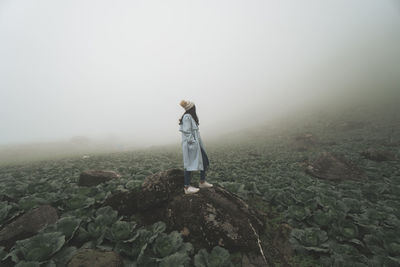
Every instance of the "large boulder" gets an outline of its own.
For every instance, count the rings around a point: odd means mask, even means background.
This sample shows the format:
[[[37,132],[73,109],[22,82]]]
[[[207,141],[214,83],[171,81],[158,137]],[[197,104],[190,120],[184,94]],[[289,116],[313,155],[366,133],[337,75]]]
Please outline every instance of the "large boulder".
[[[197,194],[185,195],[183,190],[184,172],[180,169],[170,169],[147,177],[141,188],[134,191],[117,193],[108,197],[104,204],[113,207],[122,215],[130,216],[134,215],[142,220],[143,224],[150,224],[160,220],[166,222],[169,230],[176,230],[182,232],[186,238],[196,246],[211,248],[218,245],[226,248],[231,251],[252,252],[260,251],[258,235],[263,234],[265,214],[251,208],[238,196],[218,186],[206,189],[201,189]]]
[[[107,251],[95,249],[81,249],[72,257],[67,266],[70,267],[94,267],[92,266],[101,267],[123,267],[123,261],[121,256],[115,252],[111,251]]]
[[[86,170],[80,174],[78,185],[83,186],[95,186],[99,184],[110,180],[119,178],[120,176],[119,174],[113,171],[101,170]]]
[[[0,246],[5,246],[8,251],[13,245],[14,245],[16,241],[30,237],[36,234],[47,225],[57,222],[58,218],[57,210],[53,207],[49,205],[42,205],[24,214],[17,218],[13,221],[6,225],[0,232]]]
[[[337,180],[360,179],[365,177],[365,176],[362,170],[358,168],[355,164],[346,159],[343,155],[336,153],[323,152],[317,159],[307,166],[306,173],[318,178],[330,180]]]
[[[380,150],[372,148],[370,148],[365,151],[360,153],[363,157],[367,158],[367,159],[379,162],[386,161],[391,161],[396,159],[396,158],[395,154],[389,151],[384,150]]]

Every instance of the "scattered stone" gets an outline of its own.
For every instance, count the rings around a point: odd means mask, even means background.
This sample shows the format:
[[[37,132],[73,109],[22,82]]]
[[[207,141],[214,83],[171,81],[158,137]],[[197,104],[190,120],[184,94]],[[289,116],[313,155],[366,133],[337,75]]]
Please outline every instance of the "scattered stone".
[[[0,246],[5,246],[8,251],[14,244],[18,240],[25,239],[30,237],[36,234],[43,228],[47,225],[57,222],[58,218],[57,210],[53,207],[49,205],[42,205],[18,217],[14,220],[5,226],[0,232]]]
[[[119,178],[121,176],[120,175],[113,171],[95,170],[88,170],[81,173],[79,179],[78,185],[83,186],[95,186],[99,184],[110,180]]]
[[[385,140],[381,142],[383,146],[392,147],[396,147],[400,146],[400,141],[389,140]]]
[[[6,195],[0,195],[0,201],[15,202],[15,199],[12,198]]]
[[[337,145],[337,142],[335,141],[326,141],[328,142],[323,142],[324,145],[332,146]]]
[[[322,155],[309,165],[307,167],[305,171],[310,175],[318,178],[330,180],[341,180],[356,179],[360,179],[365,177],[363,172],[355,165],[344,157],[343,155],[335,153],[323,152]]]
[[[92,266],[101,267],[123,267],[123,260],[120,255],[113,251],[108,251],[96,249],[81,249],[72,257],[67,266],[70,267],[94,267]]]
[[[372,148],[370,148],[365,151],[360,153],[362,156],[370,160],[377,161],[377,162],[388,161],[396,160],[396,158],[395,154],[389,151],[379,150]]]
[[[186,227],[185,227],[181,230],[181,234],[184,236],[188,236],[190,234],[190,230]]]
[[[366,127],[366,123],[361,121],[345,121],[340,123],[335,126],[338,130],[345,130],[343,131],[359,129]]]
[[[160,220],[166,222],[169,231],[175,230],[183,232],[186,239],[199,248],[204,247],[210,249],[218,245],[226,248],[231,251],[252,252],[259,252],[258,240],[256,234],[260,235],[264,230],[264,224],[265,214],[251,208],[238,196],[217,185],[208,189],[201,189],[197,194],[185,195],[183,191],[184,172],[180,169],[172,169],[147,176],[140,190],[116,193],[107,198],[104,204],[112,207],[118,211],[120,215],[133,216],[141,219],[144,226]]]
[[[266,263],[262,257],[262,256],[250,254],[244,254],[242,258],[241,266],[244,267],[252,267],[265,266],[265,267],[269,266],[273,266],[273,265]]]
[[[319,144],[319,142],[318,138],[311,134],[310,133],[306,133],[295,137],[294,140],[293,145],[294,149],[300,152],[309,150],[312,147],[317,144]]]
[[[249,152],[248,155],[252,157],[259,157],[262,156],[258,153],[253,152]]]

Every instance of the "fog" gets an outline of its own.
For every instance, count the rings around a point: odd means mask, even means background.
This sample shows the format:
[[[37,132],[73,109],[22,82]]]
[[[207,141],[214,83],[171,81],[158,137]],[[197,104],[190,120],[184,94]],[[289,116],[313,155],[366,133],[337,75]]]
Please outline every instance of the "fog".
[[[76,137],[147,146],[181,142],[178,121],[184,111],[179,102],[183,99],[195,102],[200,130],[203,140],[248,127],[254,127],[285,115],[298,112],[306,108],[339,107],[345,103],[368,101],[373,102],[400,91],[400,4],[395,0],[269,1],[85,1],[13,1],[1,0],[0,8],[0,144],[5,145],[68,141]]]

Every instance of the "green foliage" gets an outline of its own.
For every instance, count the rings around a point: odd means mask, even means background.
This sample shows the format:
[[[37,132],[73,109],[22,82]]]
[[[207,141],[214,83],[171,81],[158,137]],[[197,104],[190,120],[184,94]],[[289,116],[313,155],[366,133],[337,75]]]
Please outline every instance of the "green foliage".
[[[181,234],[175,231],[174,231],[169,234],[161,233],[155,241],[153,247],[153,251],[155,255],[157,255],[160,266],[186,266],[190,261],[190,257],[189,257],[193,250],[193,246],[189,243],[184,243]]]
[[[156,238],[165,231],[166,227],[165,222],[156,222],[147,229],[144,227],[138,229],[133,237],[127,240],[117,242],[114,248],[114,250],[127,256],[133,259],[137,260],[138,263],[142,264],[146,259],[145,254],[147,250],[153,243]]]
[[[54,262],[55,266],[59,267],[63,267],[66,266],[69,261],[72,257],[77,251],[77,248],[73,246],[67,247],[64,246],[64,247],[53,256],[51,260]]]
[[[268,206],[278,214],[279,222],[288,223],[293,229],[289,239],[296,252],[294,262],[302,266],[399,266],[400,248],[400,185],[398,161],[377,163],[360,157],[359,153],[371,145],[380,145],[380,140],[387,135],[382,121],[378,121],[375,127],[341,132],[325,126],[322,122],[316,120],[306,128],[299,124],[280,132],[271,129],[247,141],[227,140],[222,144],[208,145],[208,153],[213,162],[207,176],[214,184],[218,184],[248,200],[257,199],[257,207]],[[52,251],[57,245],[57,241],[49,248],[45,247],[53,241],[41,242],[37,239],[30,256],[19,243],[9,252],[0,247],[0,257],[5,258],[11,257],[18,266],[36,266],[40,262],[42,266],[62,266],[77,248],[71,246],[82,243],[84,247],[98,247],[111,248],[124,256],[124,261],[134,266],[187,266],[194,262],[198,266],[209,266],[222,257],[201,249],[194,257],[191,244],[183,242],[178,232],[165,233],[165,223],[159,223],[152,226],[137,228],[135,222],[122,220],[111,207],[95,208],[102,205],[107,196],[118,190],[138,190],[146,176],[152,173],[170,168],[181,168],[181,153],[176,146],[170,149],[158,149],[102,155],[94,155],[84,160],[79,157],[18,165],[5,165],[0,168],[1,181],[0,196],[5,196],[0,203],[0,227],[4,225],[17,216],[41,204],[49,203],[60,211],[61,218],[56,224],[47,226],[38,236],[53,234],[56,241],[65,238],[64,246],[58,251]],[[335,182],[322,180],[305,174],[302,165],[315,159],[323,151],[341,152],[367,172],[368,177],[361,181],[349,181]],[[80,171],[88,168],[113,169],[121,173],[121,178],[92,187],[79,187],[77,183]],[[292,146],[293,138],[303,132],[309,132],[321,139],[321,143],[305,151],[295,151]],[[331,146],[323,145],[327,141],[336,141],[337,145]],[[383,148],[398,154],[398,147]],[[353,141],[357,136],[365,141]],[[400,139],[398,133],[394,140]]]
[[[167,256],[160,260],[159,265],[161,267],[180,267],[187,266],[190,261],[190,257],[185,253],[175,253],[168,256]]]
[[[22,240],[18,240],[15,245],[13,250],[10,252],[12,256],[13,261],[18,262],[21,260],[43,262],[50,259],[52,255],[61,249],[65,242],[65,236],[60,232],[52,232],[50,233],[40,233],[30,238]]]
[[[287,212],[289,214],[290,218],[293,218],[299,221],[302,221],[309,217],[311,214],[311,212],[309,208],[308,207],[293,205],[294,206],[290,206]]]
[[[95,199],[91,197],[87,197],[86,195],[82,195],[76,194],[77,195],[73,195],[69,200],[65,202],[66,209],[71,210],[87,208],[91,206],[95,203]]]
[[[183,245],[183,241],[180,233],[179,233],[175,231],[169,234],[161,233],[159,236],[155,241],[155,243],[153,247],[154,251],[154,253],[158,255],[163,258],[174,253],[180,249]]]
[[[48,226],[44,229],[41,231],[46,232],[60,232],[64,234],[67,243],[72,238],[78,229],[82,220],[78,218],[71,216],[67,216],[61,218],[54,224]]]
[[[21,261],[19,262],[14,266],[17,267],[40,267],[40,262],[30,261],[32,262]]]
[[[291,243],[295,245],[295,248],[301,251],[303,249],[310,251],[321,252],[327,252],[326,243],[325,243],[328,239],[327,233],[319,228],[306,228],[304,229],[293,229],[290,234],[290,239]]]
[[[105,237],[109,240],[115,242],[120,241],[127,240],[131,238],[133,234],[133,230],[135,229],[136,225],[136,223],[132,222],[122,221],[118,221],[114,223],[113,223],[111,227],[106,229]]]
[[[210,254],[204,249],[200,249],[194,258],[194,262],[196,267],[224,267],[233,266],[230,260],[230,255],[228,251],[221,247],[217,246],[212,249],[212,250]]]
[[[12,205],[8,205],[8,203],[6,202],[0,202],[0,223],[3,223],[7,218],[9,213],[12,208]]]
[[[101,225],[110,225],[116,221],[117,220],[118,212],[114,210],[109,206],[99,208],[96,212],[96,216],[94,220],[95,223]]]
[[[3,259],[7,254],[6,250],[5,252],[5,247],[1,246],[0,247],[0,262],[2,258]]]

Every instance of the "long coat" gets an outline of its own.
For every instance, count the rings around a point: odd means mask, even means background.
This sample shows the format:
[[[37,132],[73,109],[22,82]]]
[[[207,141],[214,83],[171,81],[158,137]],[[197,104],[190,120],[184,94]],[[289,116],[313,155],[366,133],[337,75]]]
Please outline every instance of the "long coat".
[[[205,152],[205,148],[200,136],[199,128],[193,118],[190,114],[185,114],[183,117],[182,122],[179,129],[182,133],[182,145],[183,157],[184,169],[188,171],[204,170],[204,168],[209,166],[203,166],[203,157],[205,156],[206,160],[205,164],[209,163],[208,162],[207,156],[202,154],[201,149]]]

